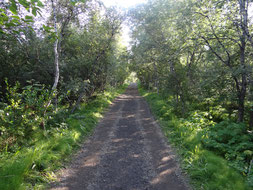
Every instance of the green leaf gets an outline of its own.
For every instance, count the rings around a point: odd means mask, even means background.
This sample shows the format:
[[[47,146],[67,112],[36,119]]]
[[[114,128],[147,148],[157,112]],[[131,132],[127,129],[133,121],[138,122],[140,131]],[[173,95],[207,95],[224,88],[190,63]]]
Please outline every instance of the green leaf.
[[[23,22],[28,23],[34,22],[34,20],[26,20]]]
[[[43,3],[40,1],[38,1],[37,6],[40,7],[44,7]]]
[[[51,28],[45,25],[43,25],[43,29],[45,30],[49,30],[47,29]]]
[[[20,20],[20,17],[18,16],[10,16],[13,18]]]
[[[15,23],[17,23],[19,26],[20,22],[20,21],[16,19],[14,19],[10,22]]]
[[[11,31],[16,34],[20,34],[20,32],[16,30]]]
[[[8,23],[6,25],[7,27],[11,27],[18,26],[12,22]]]
[[[19,3],[26,8],[28,8],[30,6],[30,2],[29,4],[26,0],[18,0]]]
[[[25,16],[25,19],[28,20],[33,20],[33,17],[31,16]]]
[[[7,15],[6,14],[2,12],[1,15],[2,16],[7,17]]]
[[[250,156],[253,155],[253,151],[249,150],[245,150],[244,152],[245,154]]]
[[[6,17],[8,21],[9,17],[5,15],[6,14],[0,12],[0,21],[6,20]]]
[[[9,6],[9,10],[14,14],[17,15],[17,6],[15,2],[16,1],[12,1],[12,3],[10,7]]]
[[[37,9],[35,8],[32,9],[32,13],[35,17],[37,14]]]

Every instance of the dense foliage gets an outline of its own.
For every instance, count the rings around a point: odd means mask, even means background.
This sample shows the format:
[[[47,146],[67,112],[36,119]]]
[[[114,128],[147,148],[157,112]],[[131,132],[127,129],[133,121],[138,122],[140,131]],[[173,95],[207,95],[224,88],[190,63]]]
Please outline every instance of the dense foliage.
[[[97,98],[82,105],[77,113],[70,114],[66,109],[63,108],[57,111],[57,113],[51,113],[50,121],[48,119],[48,126],[46,131],[40,129],[36,129],[36,124],[33,120],[29,121],[25,118],[26,123],[30,123],[30,125],[26,125],[28,130],[32,123],[35,130],[29,137],[21,135],[23,138],[17,139],[20,144],[3,141],[0,142],[6,142],[5,147],[1,147],[0,161],[0,189],[8,190],[21,189],[48,189],[48,184],[56,179],[55,171],[61,167],[63,167],[66,161],[69,161],[70,157],[73,153],[81,144],[85,137],[89,135],[92,130],[96,125],[98,121],[102,116],[104,110],[116,96],[123,92],[126,86],[116,89],[114,88],[108,89],[102,93],[97,94]],[[16,135],[17,132],[22,133],[22,126],[12,134]],[[24,124],[24,122],[19,122]]]
[[[143,89],[140,89],[141,94],[145,97],[151,107],[153,113],[159,121],[165,134],[169,139],[170,143],[176,146],[177,151],[180,155],[182,168],[191,179],[191,183],[195,189],[222,190],[245,190],[252,189],[253,176],[252,173],[252,165],[250,165],[250,161],[252,158],[253,140],[252,135],[248,134],[243,124],[239,124],[229,121],[225,121],[218,123],[214,122],[212,118],[212,114],[198,110],[190,113],[187,118],[181,118],[175,115],[174,108],[173,98],[163,97],[154,92],[149,92]]]
[[[36,187],[39,183],[52,178],[52,160],[59,160],[61,156],[68,154],[77,143],[79,136],[88,132],[101,110],[107,100],[113,98],[106,95],[105,90],[121,86],[127,78],[130,72],[134,71],[145,91],[154,112],[164,125],[165,132],[178,148],[183,160],[183,167],[189,174],[196,186],[201,189],[250,189],[253,185],[253,66],[252,58],[253,46],[253,4],[252,0],[150,0],[129,10],[127,17],[132,30],[131,50],[121,44],[120,32],[126,15],[116,8],[106,8],[100,0],[4,0],[0,5],[0,157],[1,161],[0,170],[0,189],[13,189],[24,186]],[[85,103],[80,112],[75,112],[80,106],[81,101]],[[84,119],[83,112],[89,117]]]
[[[73,112],[78,106],[81,101],[86,101],[97,93],[103,91],[106,86],[115,86],[122,85],[128,74],[126,67],[127,52],[125,47],[120,44],[119,37],[122,21],[122,15],[112,8],[105,8],[100,2],[94,1],[88,1],[84,2],[80,1],[73,2],[65,0],[53,1],[52,8],[49,1],[46,8],[38,1],[33,1],[37,3],[26,2],[26,8],[22,3],[13,1],[1,3],[1,10],[6,18],[1,24],[0,43],[0,82],[1,92],[0,96],[1,102],[0,108],[1,112],[1,147],[11,147],[19,137],[26,139],[38,128],[47,130],[49,128],[48,123],[53,112],[57,112],[57,107],[64,105]],[[43,20],[41,16],[34,17],[36,13],[34,9],[40,14],[48,12],[48,17]],[[18,17],[20,18],[20,22],[16,25],[10,25],[6,19],[10,22]],[[56,59],[58,63],[59,74],[59,83],[56,79],[56,69],[55,64]],[[51,90],[55,80],[57,83],[57,91]],[[30,18],[31,23],[23,22],[23,17]],[[56,24],[57,33],[54,32],[54,23]],[[43,27],[39,28],[40,22],[44,22]],[[53,17],[56,16],[56,23]],[[40,5],[41,9],[36,5]]]
[[[154,0],[129,11],[129,14],[133,29],[132,36],[132,57],[133,69],[137,71],[138,77],[143,85],[147,88],[155,89],[159,92],[173,95],[181,114],[184,115],[190,108],[190,104],[197,102],[206,102],[219,104],[226,108],[229,113],[235,112],[237,114],[236,119],[240,122],[244,121],[249,122],[251,112],[252,88],[252,51],[253,47],[252,34],[252,21],[249,16],[249,7],[253,7],[251,1],[214,1],[210,0],[202,1],[197,0],[193,1],[185,0],[181,1],[165,0]],[[230,115],[232,119],[233,114]]]
[[[227,160],[230,166],[243,175],[252,186],[253,144],[252,128],[253,130],[252,87],[253,67],[252,56],[253,46],[252,1],[242,0],[224,1],[204,0],[184,0],[180,1],[168,0],[151,0],[146,3],[130,10],[129,14],[132,30],[131,69],[136,71],[142,87],[147,90],[158,93],[162,98],[160,102],[155,100],[154,111],[165,120],[172,131],[170,137],[178,145],[180,150],[184,150],[189,158],[189,162],[195,162],[196,156],[201,160],[203,156],[212,161],[212,155],[220,156]],[[186,164],[194,178],[204,183],[204,177],[212,173],[207,170],[202,173],[196,172],[197,178],[194,174],[194,170],[198,171],[203,165]],[[218,189],[218,181],[214,182],[217,186],[203,185],[204,189]],[[223,185],[224,189],[241,189],[230,183],[231,187]],[[194,154],[199,149],[205,151]],[[153,94],[148,98],[157,97]],[[217,166],[221,158],[217,159]],[[203,153],[207,150],[212,152]],[[235,177],[229,179],[234,181]],[[214,166],[213,171],[217,171]]]
[[[82,136],[87,134],[95,124],[102,111],[117,93],[112,89],[122,86],[129,73],[127,66],[128,51],[120,42],[121,27],[123,20],[123,13],[113,8],[106,8],[100,1],[92,0],[88,1],[50,0],[46,1],[32,0],[11,0],[0,2],[0,140],[0,189],[40,188],[40,183],[49,182],[53,177],[53,172],[72,151],[75,146],[80,142]],[[79,112],[75,112],[79,107],[83,108]]]

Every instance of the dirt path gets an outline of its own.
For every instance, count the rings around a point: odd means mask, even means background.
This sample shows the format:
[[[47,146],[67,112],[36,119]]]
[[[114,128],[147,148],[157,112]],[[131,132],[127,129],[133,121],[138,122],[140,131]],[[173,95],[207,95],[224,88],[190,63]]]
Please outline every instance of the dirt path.
[[[106,114],[104,118],[99,124],[96,129],[93,136],[89,140],[85,142],[81,150],[69,168],[62,171],[59,178],[59,183],[52,186],[51,190],[143,190],[184,190],[188,189],[186,184],[180,174],[178,166],[175,160],[175,156],[162,134],[159,127],[154,120],[145,101],[139,94],[135,85],[131,85],[124,94],[120,95],[114,102],[110,109]]]

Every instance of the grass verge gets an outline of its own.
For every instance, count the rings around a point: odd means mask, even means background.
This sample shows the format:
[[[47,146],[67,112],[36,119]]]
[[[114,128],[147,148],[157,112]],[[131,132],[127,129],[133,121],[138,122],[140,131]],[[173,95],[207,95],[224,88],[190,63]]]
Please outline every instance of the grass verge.
[[[192,185],[195,189],[214,190],[248,190],[253,189],[248,186],[244,177],[237,171],[234,168],[230,167],[228,161],[211,151],[207,150],[203,144],[204,140],[206,138],[206,130],[209,126],[213,126],[215,124],[200,115],[196,114],[186,119],[178,118],[173,112],[173,108],[170,100],[164,99],[155,93],[151,92],[148,92],[141,88],[139,88],[140,94],[146,99],[150,106],[152,112],[161,125],[164,133],[175,148],[180,156],[182,169],[186,172],[190,179]]]
[[[119,94],[123,93],[127,85],[117,89],[111,89],[101,94],[97,95],[96,99],[81,106],[79,110],[70,115],[64,110],[59,111],[58,118],[52,118],[60,120],[56,125],[47,130],[45,135],[43,130],[39,130],[27,143],[25,147],[21,147],[16,153],[3,152],[0,153],[0,189],[3,190],[38,189],[45,189],[49,183],[55,179],[54,171],[55,171],[64,165],[63,164],[71,158],[71,154],[80,146],[82,141],[88,136],[96,125],[99,119],[101,118],[104,111]],[[65,118],[61,118],[63,114]]]

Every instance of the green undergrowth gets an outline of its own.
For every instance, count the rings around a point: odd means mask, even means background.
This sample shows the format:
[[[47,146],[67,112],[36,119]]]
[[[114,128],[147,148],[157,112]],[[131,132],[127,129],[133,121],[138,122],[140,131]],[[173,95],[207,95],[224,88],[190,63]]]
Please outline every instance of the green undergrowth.
[[[107,90],[102,94],[96,95],[96,99],[84,104],[73,114],[69,114],[69,112],[63,109],[58,111],[58,116],[57,114],[51,119],[57,121],[54,126],[49,128],[45,131],[41,129],[36,132],[23,146],[17,149],[17,151],[11,153],[7,151],[7,148],[0,153],[0,189],[3,190],[37,189],[45,189],[49,183],[55,180],[55,171],[60,168],[70,159],[72,154],[76,151],[83,141],[92,131],[98,121],[102,116],[103,112],[110,104],[114,98],[125,90],[126,85],[120,88]]]
[[[252,158],[251,152],[253,150],[252,137],[250,140],[250,136],[244,135],[244,131],[242,131],[243,125],[226,121],[220,123],[216,123],[212,120],[212,116],[206,112],[200,112],[196,111],[189,114],[189,117],[185,118],[180,118],[175,115],[173,109],[172,100],[168,98],[163,98],[155,93],[139,88],[139,91],[145,98],[149,104],[152,112],[160,123],[163,129],[164,133],[175,148],[180,156],[182,169],[185,171],[190,178],[191,183],[195,189],[214,190],[248,190],[253,189],[250,184],[252,173],[247,173],[249,166],[246,161]],[[237,139],[235,137],[237,133]]]

